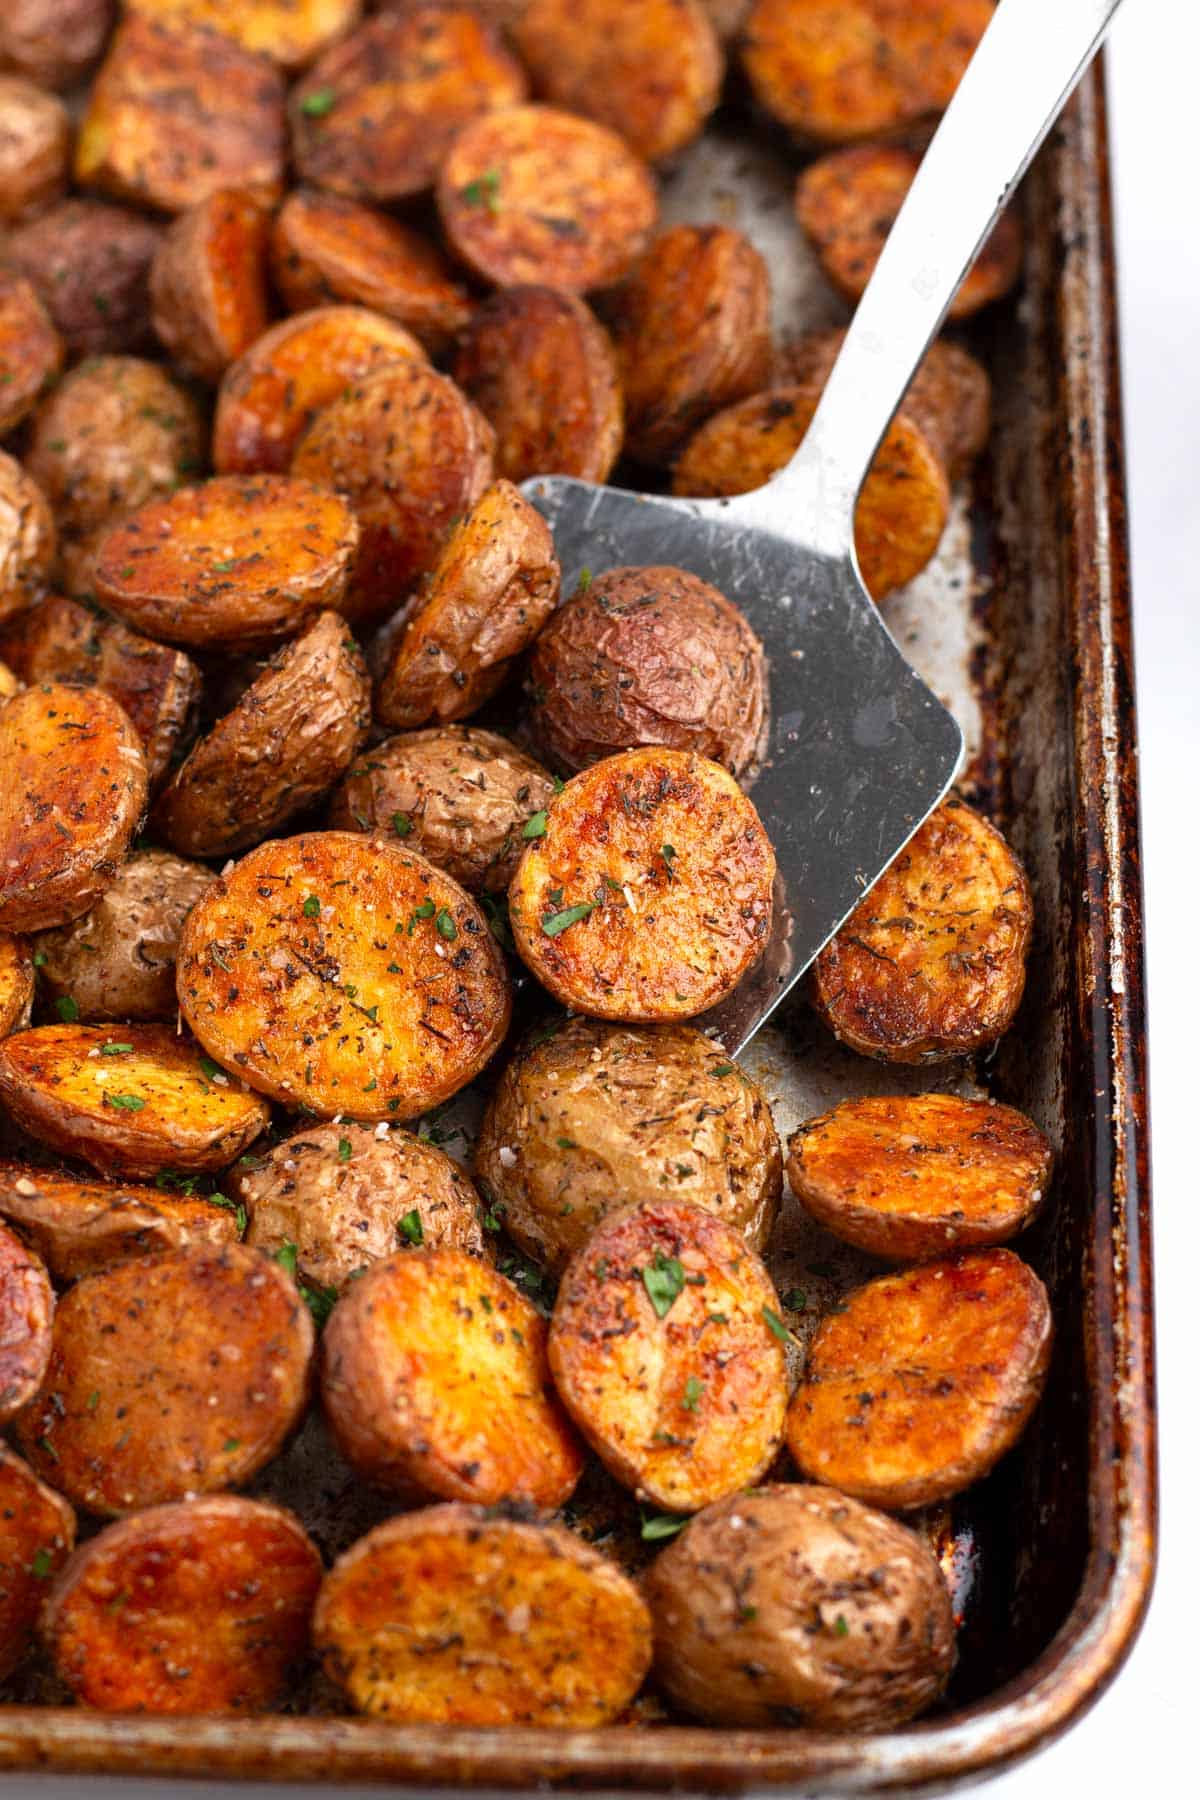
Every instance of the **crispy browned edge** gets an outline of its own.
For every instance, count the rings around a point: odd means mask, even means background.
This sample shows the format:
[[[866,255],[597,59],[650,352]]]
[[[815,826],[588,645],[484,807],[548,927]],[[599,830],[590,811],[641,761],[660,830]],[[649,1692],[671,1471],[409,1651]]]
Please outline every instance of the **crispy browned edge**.
[[[1076,1188],[1087,1210],[1079,1222],[1084,1345],[1087,1352],[1090,1540],[1081,1591],[1057,1635],[1029,1667],[984,1701],[910,1731],[865,1737],[778,1730],[753,1732],[668,1727],[570,1732],[406,1726],[338,1718],[275,1717],[261,1720],[116,1718],[59,1708],[0,1708],[0,1767],[301,1780],[386,1781],[415,1786],[560,1787],[748,1794],[790,1785],[807,1794],[914,1792],[991,1773],[1028,1755],[1067,1728],[1109,1685],[1131,1647],[1148,1603],[1154,1569],[1157,1514],[1142,905],[1128,549],[1104,79],[1099,67],[1086,78],[1030,185],[1037,267],[1029,272],[1033,325],[1053,380],[1056,428],[1046,470],[1058,511],[1045,574],[1062,592],[1066,651],[1063,678],[1076,795],[1068,821],[1070,968],[1093,970],[1091,989],[1077,976],[1066,1002],[1063,1074],[1068,1106],[1076,1101]]]

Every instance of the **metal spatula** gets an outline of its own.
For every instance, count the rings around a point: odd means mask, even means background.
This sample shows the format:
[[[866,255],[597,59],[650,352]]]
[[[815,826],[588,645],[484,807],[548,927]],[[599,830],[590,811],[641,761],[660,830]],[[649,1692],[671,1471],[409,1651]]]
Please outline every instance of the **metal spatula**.
[[[771,732],[767,761],[751,792],[779,858],[775,924],[765,956],[730,998],[697,1021],[734,1053],[749,1040],[948,790],[964,751],[960,727],[906,661],[861,582],[853,542],[854,504],[877,447],[955,292],[1021,175],[1094,53],[1121,0],[1002,0],[933,139],[860,304],[801,449],[769,485],[732,500],[683,501],[624,492],[560,477],[533,479],[524,489],[551,523],[568,593],[581,573],[630,564],[674,564],[705,578],[741,608],[764,643],[770,672]]]

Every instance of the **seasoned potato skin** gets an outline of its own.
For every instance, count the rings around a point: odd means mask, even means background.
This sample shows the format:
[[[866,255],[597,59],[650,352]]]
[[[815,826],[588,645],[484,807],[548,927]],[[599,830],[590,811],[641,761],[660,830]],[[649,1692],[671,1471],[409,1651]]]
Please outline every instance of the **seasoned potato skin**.
[[[877,1731],[903,1723],[928,1707],[943,1691],[954,1661],[954,1626],[950,1597],[938,1563],[923,1539],[896,1521],[828,1488],[779,1483],[726,1499],[705,1511],[660,1553],[643,1587],[654,1619],[656,1677],[671,1698],[689,1713],[712,1724],[753,1728],[785,1725],[832,1731]]]
[[[830,1112],[805,1122],[790,1140],[787,1167],[789,1185],[809,1216],[839,1237],[871,1253],[895,1261],[921,1261],[959,1249],[1003,1243],[1025,1227],[1043,1203],[1053,1162],[1050,1145],[1032,1121],[1012,1107],[945,1094],[864,1097],[845,1101]]]
[[[462,725],[402,733],[369,750],[347,774],[332,800],[329,823],[334,827],[391,835],[442,868],[470,892],[498,893],[507,889],[525,841],[522,834],[528,822],[549,805],[555,793],[552,778],[539,763],[498,734]]]
[[[64,346],[32,284],[23,277],[0,270],[0,434],[9,432],[31,412],[44,388],[60,373],[64,355]],[[3,95],[0,91],[0,109],[3,105]]]
[[[647,1671],[651,1650],[650,1616],[635,1584],[610,1561],[566,1528],[453,1503],[390,1519],[361,1539],[338,1560],[322,1585],[313,1617],[313,1642],[327,1673],[343,1688],[357,1711],[404,1721],[470,1725],[509,1724],[592,1727],[614,1721],[632,1699]]]
[[[76,1523],[73,1509],[63,1497],[39,1480],[25,1462],[5,1446],[0,1444],[0,1680],[4,1680],[19,1665],[31,1645],[46,1596],[46,1579],[61,1567],[75,1545]]]
[[[29,605],[46,589],[54,568],[57,549],[57,536],[53,517],[45,495],[16,460],[0,450],[0,621]]]
[[[811,1342],[804,1380],[793,1398],[787,1420],[787,1446],[803,1476],[828,1483],[869,1504],[901,1511],[947,1498],[979,1480],[1019,1438],[1041,1395],[1049,1360],[1053,1325],[1045,1288],[1034,1272],[1010,1250],[989,1247],[878,1278],[848,1296],[839,1312],[825,1319]]]
[[[8,1228],[0,1224],[0,1426],[6,1425],[36,1394],[44,1378],[51,1351],[54,1297],[45,1267],[38,1256]]]
[[[903,1063],[934,1062],[982,1048],[998,1039],[1011,1023],[1024,991],[1026,958],[1032,932],[1032,901],[1028,881],[1016,856],[990,823],[959,799],[951,798],[934,812],[815,961],[812,978],[812,1003],[841,1041],[862,1054]]]
[[[309,1619],[322,1574],[321,1557],[296,1518],[279,1506],[229,1494],[154,1507],[109,1525],[82,1547],[59,1575],[47,1599],[40,1631],[57,1673],[83,1705],[100,1711],[190,1715],[255,1713],[268,1710],[282,1697],[288,1677],[306,1655]]]
[[[163,225],[130,209],[87,197],[66,199],[11,232],[5,245],[5,261],[32,283],[71,356],[135,352],[151,341],[149,282],[151,265],[163,234]]]
[[[233,1242],[238,1238],[236,1211],[156,1187],[101,1182],[97,1179],[4,1161],[0,1165],[0,1214],[31,1244],[56,1280],[64,1284],[132,1259],[168,1249]]]
[[[10,699],[0,710],[0,766],[5,770],[0,805],[0,929],[27,931],[56,926],[87,912],[108,887],[143,814],[147,795],[146,767],[139,740],[124,710],[104,692],[43,682]]]
[[[457,1092],[486,1064],[505,1036],[511,1004],[502,957],[476,904],[450,878],[417,854],[351,833],[323,831],[260,846],[218,880],[188,918],[180,953],[178,983],[182,1011],[210,1053],[272,1098],[328,1116],[348,1111],[363,1120],[404,1122]]]
[[[0,221],[7,226],[37,213],[61,198],[66,189],[69,174],[71,129],[69,115],[62,102],[31,82],[15,76],[0,74]]]
[[[694,1017],[725,997],[762,952],[770,930],[775,858],[753,806],[726,770],[689,752],[643,748],[608,758],[571,779],[549,809],[546,833],[527,844],[509,890],[511,925],[520,955],[547,988],[566,1005],[596,1017],[641,1022]],[[561,914],[581,905],[594,909],[564,926]]]
[[[245,1245],[229,1244],[216,1249],[190,1248],[139,1259],[78,1281],[59,1302],[50,1363],[42,1392],[19,1417],[14,1428],[21,1448],[37,1472],[90,1512],[109,1517],[247,1481],[274,1456],[302,1415],[308,1396],[315,1333],[311,1317],[294,1284],[279,1266]]]
[[[7,0],[0,21],[0,70],[13,70],[44,87],[65,88],[77,81],[100,54],[113,22],[114,0]]]
[[[691,751],[721,764],[739,779],[748,773],[761,753],[767,722],[767,680],[763,648],[741,612],[707,582],[676,567],[609,569],[576,592],[554,616],[535,642],[529,665],[530,718],[535,737],[555,765],[573,772],[617,751],[658,744]]]
[[[239,43],[246,50],[266,57],[288,71],[304,67],[330,43],[358,24],[364,0],[132,0],[138,12],[165,22],[207,26]]]
[[[243,354],[267,329],[271,312],[267,283],[268,215],[252,193],[232,188],[217,191],[179,215],[169,228],[155,256],[150,277],[151,316],[156,335],[176,365],[200,379],[216,384],[230,363]]]
[[[26,939],[7,932],[0,932],[0,1038],[28,1025],[34,989],[34,969],[30,945]]]

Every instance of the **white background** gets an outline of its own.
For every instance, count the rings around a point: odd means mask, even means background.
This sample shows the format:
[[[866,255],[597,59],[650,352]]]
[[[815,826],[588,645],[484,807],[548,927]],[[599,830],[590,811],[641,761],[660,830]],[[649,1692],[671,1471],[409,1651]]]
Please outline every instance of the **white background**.
[[[1156,1594],[1146,1627],[1125,1671],[1096,1709],[1059,1743],[1016,1771],[973,1791],[988,1800],[1146,1800],[1200,1793],[1200,1765],[1194,1747],[1200,1578],[1190,1532],[1200,1415],[1191,1322],[1200,1310],[1193,1289],[1200,1275],[1200,1155],[1189,1143],[1190,1124],[1200,1109],[1192,1058],[1197,1014],[1200,881],[1200,420],[1200,217],[1197,144],[1200,133],[1200,13],[1189,0],[1128,0],[1113,34],[1109,62],[1117,156],[1117,198],[1137,637],[1150,981],[1151,1071],[1163,1492],[1162,1550]],[[132,1792],[135,1800],[180,1800],[215,1791],[211,1784],[77,1780],[0,1776],[0,1800],[17,1795],[95,1800]],[[225,1789],[231,1800],[279,1800],[315,1791],[264,1787]]]

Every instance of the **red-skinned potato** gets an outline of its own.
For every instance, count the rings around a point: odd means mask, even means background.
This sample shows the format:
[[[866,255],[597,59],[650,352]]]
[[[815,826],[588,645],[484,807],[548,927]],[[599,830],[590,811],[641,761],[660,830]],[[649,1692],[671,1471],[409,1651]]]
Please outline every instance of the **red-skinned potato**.
[[[5,261],[32,283],[71,356],[136,353],[152,341],[149,290],[150,268],[165,231],[161,223],[128,208],[85,196],[66,199],[12,230],[5,244]]]
[[[0,1446],[0,1681],[7,1678],[29,1650],[46,1596],[48,1581],[64,1563],[75,1543],[76,1521],[72,1506],[59,1494],[37,1478],[25,1462],[5,1446]]]
[[[57,377],[63,363],[64,346],[33,286],[23,278],[0,270],[0,435],[11,430],[31,412],[43,390]]]
[[[7,1227],[0,1224],[0,1425],[5,1425],[36,1395],[45,1375],[51,1352],[54,1298],[45,1267],[35,1253]]]
[[[153,325],[158,338],[176,365],[190,374],[212,383],[267,330],[271,310],[267,284],[268,214],[251,193],[233,188],[218,190],[184,212],[172,223],[157,252],[151,269],[150,292]]]
[[[7,932],[0,932],[0,1038],[28,1025],[34,990],[34,968],[30,946],[26,938]]]
[[[154,1186],[115,1182],[17,1163],[0,1162],[0,1213],[35,1249],[56,1281],[65,1284],[123,1262],[164,1250],[234,1242],[239,1236],[236,1208]]]
[[[0,621],[28,606],[46,590],[53,572],[57,553],[57,534],[51,509],[43,492],[14,458],[0,450]]]

